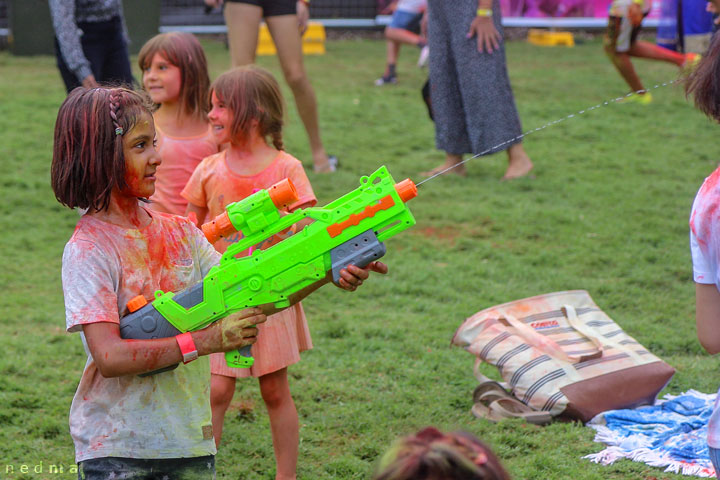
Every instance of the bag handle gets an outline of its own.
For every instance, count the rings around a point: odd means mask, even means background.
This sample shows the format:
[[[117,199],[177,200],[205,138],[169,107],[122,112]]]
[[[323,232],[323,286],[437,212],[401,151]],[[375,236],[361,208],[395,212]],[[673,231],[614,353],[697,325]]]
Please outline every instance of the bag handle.
[[[570,305],[563,305],[561,308],[567,319],[569,324],[577,331],[583,335],[591,341],[599,352],[599,354],[585,360],[590,360],[601,356],[603,351],[604,345],[603,341],[600,336],[579,319],[576,311],[574,307]]]
[[[511,315],[505,314],[497,320],[507,326],[514,328],[518,335],[534,346],[548,354],[558,359],[571,363],[578,363],[598,358],[602,356],[603,348],[602,343],[593,334],[589,334],[589,329],[578,320],[575,310],[572,306],[564,305],[561,309],[568,320],[571,327],[590,340],[595,347],[595,351],[581,355],[570,355],[561,348],[559,344],[550,338],[543,335]]]

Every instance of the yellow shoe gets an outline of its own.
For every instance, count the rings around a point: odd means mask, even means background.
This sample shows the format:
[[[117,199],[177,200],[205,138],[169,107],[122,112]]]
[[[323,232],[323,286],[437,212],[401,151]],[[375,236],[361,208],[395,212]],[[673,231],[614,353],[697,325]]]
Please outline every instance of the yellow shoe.
[[[618,103],[637,103],[643,105],[649,105],[652,101],[652,97],[651,93],[646,91],[645,93],[634,93],[630,96],[624,97]]]
[[[702,58],[702,55],[697,53],[689,53],[685,55],[685,59],[681,67],[681,69],[684,73],[688,74],[694,71],[697,66]]]

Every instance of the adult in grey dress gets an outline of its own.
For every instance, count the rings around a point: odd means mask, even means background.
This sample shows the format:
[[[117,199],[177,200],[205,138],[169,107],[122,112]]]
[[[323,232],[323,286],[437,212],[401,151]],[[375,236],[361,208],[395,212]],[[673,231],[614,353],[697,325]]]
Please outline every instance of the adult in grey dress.
[[[502,34],[500,6],[498,0],[428,0],[428,36],[430,51],[430,77],[432,106],[436,128],[436,147],[446,152],[446,161],[425,174],[431,175],[459,164],[466,153],[493,153],[504,150],[508,152],[508,166],[503,179],[512,179],[527,175],[534,166],[517,137],[521,134],[521,127],[508,76]],[[449,171],[465,176],[465,165],[460,165]]]

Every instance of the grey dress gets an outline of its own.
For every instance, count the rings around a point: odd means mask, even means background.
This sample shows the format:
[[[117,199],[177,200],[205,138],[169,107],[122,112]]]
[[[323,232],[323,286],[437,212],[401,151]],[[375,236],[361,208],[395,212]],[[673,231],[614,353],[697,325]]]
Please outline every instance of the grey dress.
[[[492,148],[488,153],[504,150],[520,141],[521,127],[507,72],[504,44],[501,40],[499,49],[490,54],[478,52],[476,36],[468,40],[466,36],[475,17],[478,4],[476,0],[428,0],[429,30],[430,63],[429,61],[432,106],[436,128],[436,147],[451,154],[480,153]],[[501,15],[498,1],[493,1],[493,22],[502,36]]]

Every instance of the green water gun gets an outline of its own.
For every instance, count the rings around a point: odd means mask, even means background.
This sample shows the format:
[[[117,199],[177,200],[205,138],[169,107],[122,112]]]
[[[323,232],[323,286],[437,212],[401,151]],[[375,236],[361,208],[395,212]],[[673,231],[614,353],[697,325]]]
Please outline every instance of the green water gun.
[[[242,239],[228,247],[217,266],[213,267],[202,281],[178,293],[155,291],[155,300],[148,304],[142,295],[128,302],[129,313],[119,321],[122,338],[142,339],[171,337],[184,332],[198,330],[230,314],[250,307],[271,304],[280,309],[290,306],[290,296],[322,279],[331,271],[334,283],[339,283],[341,270],[351,264],[363,267],[383,256],[386,250],[382,242],[416,223],[405,203],[417,195],[417,187],[409,178],[396,184],[384,165],[372,174],[361,178],[359,187],[325,206],[300,209],[282,216],[282,208],[297,201],[297,193],[291,181],[286,179],[265,190],[260,190],[240,201],[227,205],[225,212],[212,221],[203,225],[202,229],[210,243],[238,232],[242,232]],[[237,259],[236,255],[275,236],[279,236],[294,224],[303,219],[313,219],[311,223],[300,231],[265,249],[256,249],[248,256]],[[248,346],[225,354],[228,367],[248,368],[254,363]],[[173,369],[175,365],[149,374]]]

